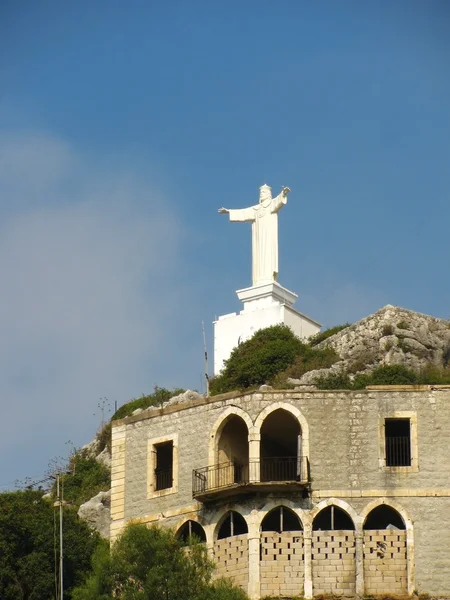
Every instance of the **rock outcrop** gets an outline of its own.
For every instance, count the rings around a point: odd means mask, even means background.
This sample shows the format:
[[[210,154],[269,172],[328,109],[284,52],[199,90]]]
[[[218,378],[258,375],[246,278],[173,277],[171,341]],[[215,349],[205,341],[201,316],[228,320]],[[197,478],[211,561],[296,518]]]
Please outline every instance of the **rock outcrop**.
[[[332,347],[341,358],[331,368],[315,370],[306,373],[294,383],[303,384],[310,384],[319,376],[345,372],[352,374],[368,372],[381,365],[401,364],[418,372],[428,365],[447,366],[450,362],[450,322],[444,319],[436,318],[406,309],[387,305],[375,313],[344,329],[320,343],[317,348]]]
[[[110,532],[110,501],[111,491],[100,491],[97,495],[81,505],[78,511],[78,516],[82,519],[87,522],[89,526],[98,531],[102,537],[109,538]]]

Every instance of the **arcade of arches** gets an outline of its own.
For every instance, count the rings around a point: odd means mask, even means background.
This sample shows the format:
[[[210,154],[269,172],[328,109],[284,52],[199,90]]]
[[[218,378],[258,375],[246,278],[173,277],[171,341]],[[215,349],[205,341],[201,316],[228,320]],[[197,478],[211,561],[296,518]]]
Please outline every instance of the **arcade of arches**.
[[[265,514],[260,524],[259,559],[259,579],[261,596],[288,596],[303,595],[305,583],[305,553],[309,551],[313,595],[325,594],[356,595],[356,544],[355,525],[350,515],[339,506],[331,504],[319,511],[313,519],[310,545],[306,546],[303,523],[295,511],[284,505],[277,506]],[[407,579],[408,561],[405,524],[400,514],[393,508],[387,505],[380,505],[369,512],[363,525],[362,554],[362,566],[365,594],[394,593],[400,595],[407,595]],[[213,558],[217,566],[217,576],[228,577],[246,590],[249,580],[249,553],[248,526],[245,518],[237,511],[232,510],[225,514],[216,526],[215,540],[213,544]],[[203,528],[193,521],[187,521],[176,534],[187,544],[192,535],[205,541]]]

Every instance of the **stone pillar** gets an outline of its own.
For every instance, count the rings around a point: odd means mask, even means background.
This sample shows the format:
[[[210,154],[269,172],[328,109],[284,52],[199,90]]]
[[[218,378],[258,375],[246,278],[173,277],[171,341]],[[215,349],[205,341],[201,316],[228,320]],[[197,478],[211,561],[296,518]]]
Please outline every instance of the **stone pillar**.
[[[249,566],[248,593],[250,600],[256,600],[260,598],[260,536],[258,511],[252,510],[248,523],[249,528],[248,535],[248,554]]]
[[[304,535],[304,598],[313,598],[313,586],[312,563],[312,530],[311,525],[305,527],[303,535]]]
[[[260,482],[260,442],[261,436],[259,432],[253,432],[248,435],[249,445],[249,482]]]
[[[364,595],[364,575],[363,552],[363,532],[360,528],[355,531],[355,560],[356,582],[356,594],[361,597]]]

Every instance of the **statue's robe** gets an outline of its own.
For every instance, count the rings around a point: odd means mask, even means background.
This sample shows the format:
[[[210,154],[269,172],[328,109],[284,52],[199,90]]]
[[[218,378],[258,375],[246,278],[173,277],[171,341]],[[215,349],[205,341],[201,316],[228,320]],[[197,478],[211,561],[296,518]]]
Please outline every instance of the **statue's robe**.
[[[277,197],[265,200],[257,205],[242,209],[229,209],[229,215],[230,221],[239,222],[252,222],[252,276],[253,286],[264,283],[268,283],[276,281],[278,273],[278,212],[287,202],[287,196],[280,193]]]

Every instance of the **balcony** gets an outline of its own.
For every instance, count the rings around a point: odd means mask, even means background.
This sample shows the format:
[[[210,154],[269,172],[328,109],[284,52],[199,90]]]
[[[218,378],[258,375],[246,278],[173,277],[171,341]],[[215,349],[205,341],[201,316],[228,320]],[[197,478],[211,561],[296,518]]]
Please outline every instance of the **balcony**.
[[[308,457],[271,457],[252,460],[245,464],[241,464],[235,461],[221,463],[193,470],[193,497],[203,502],[230,495],[241,494],[258,491],[299,491],[309,487],[310,478]]]

